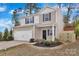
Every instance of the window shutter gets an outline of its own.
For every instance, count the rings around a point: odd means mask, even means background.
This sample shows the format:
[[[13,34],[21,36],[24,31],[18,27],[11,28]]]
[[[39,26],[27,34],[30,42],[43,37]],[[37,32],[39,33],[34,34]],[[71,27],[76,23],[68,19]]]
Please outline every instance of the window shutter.
[[[43,15],[43,22],[44,20],[44,13]]]
[[[34,16],[32,17],[33,19],[33,24],[34,22]]]
[[[48,28],[48,37],[50,34],[50,30]]]
[[[25,25],[26,23],[26,17],[25,19]]]
[[[54,26],[54,36],[56,36],[56,26]]]
[[[49,20],[51,20],[51,13],[49,13]]]

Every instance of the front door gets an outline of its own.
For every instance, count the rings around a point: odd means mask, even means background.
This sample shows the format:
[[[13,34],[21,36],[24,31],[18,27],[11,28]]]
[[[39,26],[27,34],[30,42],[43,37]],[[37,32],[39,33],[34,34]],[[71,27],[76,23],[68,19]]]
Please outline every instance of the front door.
[[[43,39],[47,40],[46,39],[46,30],[43,30]]]

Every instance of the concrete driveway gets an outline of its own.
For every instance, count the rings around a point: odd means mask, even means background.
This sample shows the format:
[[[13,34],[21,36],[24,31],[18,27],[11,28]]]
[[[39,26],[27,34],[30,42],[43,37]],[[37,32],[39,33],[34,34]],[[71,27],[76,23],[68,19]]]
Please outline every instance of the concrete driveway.
[[[0,50],[6,49],[5,50],[8,48],[13,47],[19,45],[27,43],[23,41],[0,41]]]

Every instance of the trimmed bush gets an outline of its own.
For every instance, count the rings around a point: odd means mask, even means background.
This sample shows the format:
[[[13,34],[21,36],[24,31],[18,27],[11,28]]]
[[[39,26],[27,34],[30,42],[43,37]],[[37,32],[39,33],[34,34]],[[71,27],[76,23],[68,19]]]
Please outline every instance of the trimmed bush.
[[[50,46],[52,43],[52,41],[45,40],[43,43],[45,46]]]
[[[43,44],[46,46],[50,46],[51,44],[51,43],[47,41]]]

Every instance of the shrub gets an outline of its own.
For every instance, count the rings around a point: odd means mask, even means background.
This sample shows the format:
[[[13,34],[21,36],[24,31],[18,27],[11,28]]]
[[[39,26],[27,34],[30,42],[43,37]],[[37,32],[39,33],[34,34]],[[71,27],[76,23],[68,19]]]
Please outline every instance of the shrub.
[[[34,40],[36,39],[32,38],[31,37],[30,42],[34,42]]]
[[[59,42],[59,39],[55,38],[54,42]]]
[[[76,39],[78,35],[79,37],[79,20],[77,18],[75,22],[74,21],[74,26],[76,37]]]
[[[8,36],[8,40],[6,41],[14,40],[13,36]]]
[[[43,42],[44,46],[54,47],[62,44],[61,41],[60,43],[58,39],[56,39],[56,41],[47,40]]]
[[[42,47],[53,47],[58,46],[62,44],[62,42],[59,42],[58,38],[57,41],[47,40],[45,40],[41,42],[36,42],[34,45]]]
[[[43,44],[46,46],[50,46],[52,43],[52,41],[45,40]]]

